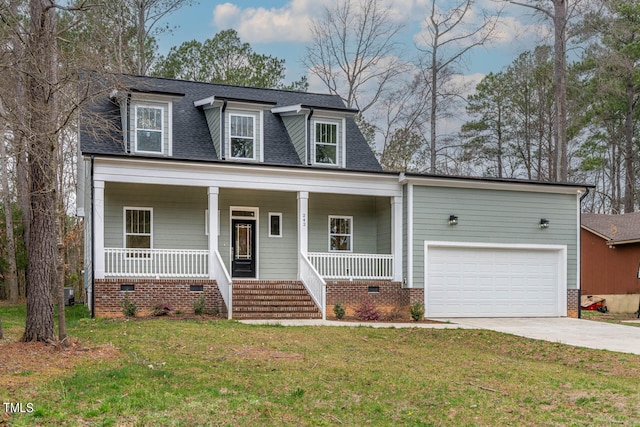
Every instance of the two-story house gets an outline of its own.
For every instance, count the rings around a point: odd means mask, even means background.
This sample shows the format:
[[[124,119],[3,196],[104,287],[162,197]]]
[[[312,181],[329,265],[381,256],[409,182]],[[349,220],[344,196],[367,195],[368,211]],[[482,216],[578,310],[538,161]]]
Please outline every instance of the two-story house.
[[[338,301],[352,307],[367,299],[385,307],[402,307],[414,302],[425,302],[426,316],[563,316],[577,314],[579,299],[579,205],[585,186],[499,179],[484,179],[384,172],[353,120],[357,111],[345,107],[338,96],[143,77],[117,76],[102,81],[103,90],[83,113],[80,125],[78,212],[85,220],[85,283],[89,303],[96,315],[118,315],[125,295],[146,311],[163,302],[185,311],[193,310],[193,302],[204,296],[208,309],[235,318],[325,317]]]

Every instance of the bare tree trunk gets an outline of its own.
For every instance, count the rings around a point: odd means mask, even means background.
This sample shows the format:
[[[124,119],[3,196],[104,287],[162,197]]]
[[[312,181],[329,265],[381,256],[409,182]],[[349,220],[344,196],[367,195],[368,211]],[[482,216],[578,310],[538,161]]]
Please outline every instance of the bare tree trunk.
[[[635,180],[636,182],[635,166],[634,133],[634,99],[635,97],[633,80],[626,84],[627,105],[628,103],[627,111],[625,115],[625,139],[624,154],[625,176],[624,207],[624,213],[630,213],[635,211]]]
[[[3,331],[2,326],[2,322],[0,318],[0,340],[4,339]]]
[[[566,32],[568,12],[567,0],[553,0],[554,10],[554,76],[556,111],[556,162],[557,172],[556,181],[566,182],[568,178],[567,128],[567,94],[566,71]]]
[[[35,63],[26,65],[34,68],[27,76],[27,95],[30,120],[29,151],[29,162],[31,213],[31,228],[29,236],[29,268],[27,274],[27,317],[23,341],[51,341],[55,339],[51,290],[55,283],[56,243],[54,189],[54,155],[57,142],[53,130],[55,123],[52,87],[56,82],[55,62],[56,30],[55,11],[48,0],[30,0],[30,34],[27,48]]]
[[[9,186],[8,171],[6,157],[6,152],[5,141],[0,141],[0,166],[2,170],[0,172],[1,176],[6,229],[8,271],[5,272],[5,280],[9,285],[9,299],[12,304],[17,303],[19,295],[17,272],[16,254],[13,225],[13,214],[11,195]]]
[[[436,171],[437,141],[437,89],[438,80],[437,53],[437,33],[436,36],[436,43],[432,52],[432,59],[431,80],[430,85],[431,83],[430,128],[430,165],[429,172],[435,175]]]

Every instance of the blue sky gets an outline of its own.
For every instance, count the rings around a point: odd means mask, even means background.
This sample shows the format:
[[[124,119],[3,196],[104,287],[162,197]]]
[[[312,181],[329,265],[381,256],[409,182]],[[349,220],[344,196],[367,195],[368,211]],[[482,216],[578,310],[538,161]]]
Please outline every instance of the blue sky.
[[[232,28],[238,32],[242,40],[250,43],[255,51],[285,59],[287,68],[286,81],[298,80],[305,72],[300,62],[305,52],[305,46],[309,39],[308,24],[311,18],[320,14],[324,6],[332,4],[336,0],[280,0],[264,1],[246,0],[231,2],[208,0],[200,0],[198,4],[183,8],[169,17],[168,24],[177,27],[172,35],[163,36],[159,40],[161,54],[166,54],[171,46],[193,39],[202,41],[219,31]],[[468,58],[463,72],[471,82],[477,82],[490,71],[499,71],[511,62],[521,52],[531,48],[541,40],[549,24],[531,16],[529,9],[514,6],[509,6],[503,10],[495,41],[489,47],[476,48]],[[380,0],[389,7],[390,16],[404,27],[400,41],[411,57],[417,55],[416,43],[419,43],[421,27],[427,12],[426,5],[431,0]],[[477,5],[486,9],[496,9],[497,0],[478,0]],[[451,7],[453,0],[435,0],[443,8]],[[311,91],[324,91],[319,84],[311,80]],[[479,16],[480,12],[476,8],[471,16]]]

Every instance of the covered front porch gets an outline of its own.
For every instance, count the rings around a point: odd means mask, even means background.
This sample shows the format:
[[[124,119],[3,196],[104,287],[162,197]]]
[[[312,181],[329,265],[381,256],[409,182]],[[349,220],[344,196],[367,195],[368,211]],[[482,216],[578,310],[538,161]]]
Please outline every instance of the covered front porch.
[[[258,283],[299,282],[303,285],[324,317],[326,310],[327,280],[401,281],[402,197],[359,194],[352,195],[318,192],[192,186],[95,181],[94,186],[95,280],[146,279],[150,281],[204,281],[215,284],[229,316],[233,316],[233,284],[254,280]]]

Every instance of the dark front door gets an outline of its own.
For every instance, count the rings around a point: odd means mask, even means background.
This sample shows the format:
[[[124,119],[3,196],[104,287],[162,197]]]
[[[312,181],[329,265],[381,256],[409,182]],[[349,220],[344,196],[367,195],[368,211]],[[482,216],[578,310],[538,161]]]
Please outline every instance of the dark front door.
[[[256,278],[256,262],[255,237],[256,221],[247,219],[232,219],[232,277],[244,278]]]

